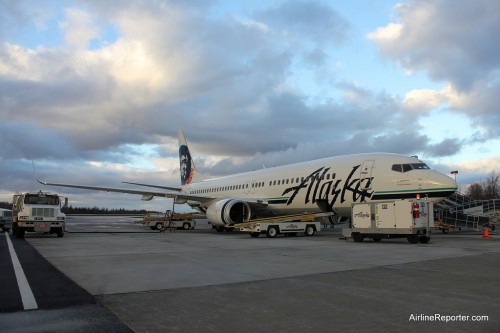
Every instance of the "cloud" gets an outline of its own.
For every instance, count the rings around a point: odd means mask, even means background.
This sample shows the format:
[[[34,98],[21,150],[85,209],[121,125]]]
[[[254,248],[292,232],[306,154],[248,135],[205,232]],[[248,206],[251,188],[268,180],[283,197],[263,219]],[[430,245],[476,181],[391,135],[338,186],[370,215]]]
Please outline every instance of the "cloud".
[[[87,48],[91,40],[99,36],[99,28],[95,25],[91,14],[85,11],[76,9],[66,9],[66,14],[67,20],[60,23],[60,27],[64,30],[66,44],[79,49],[83,50]]]
[[[455,88],[461,91],[471,89],[475,82],[483,80],[488,77],[500,68],[500,59],[495,56],[500,50],[500,35],[496,32],[500,30],[500,2],[485,0],[472,1],[437,0],[439,1],[409,1],[396,6],[396,13],[399,23],[391,23],[368,34],[368,38],[376,43],[382,55],[393,59],[410,72],[426,71],[434,80],[451,82]]]
[[[30,159],[37,159],[48,180],[115,186],[125,178],[145,182],[179,184],[176,135],[178,129],[184,129],[201,172],[217,175],[341,154],[381,151],[426,155],[432,157],[448,156],[460,150],[460,140],[445,138],[437,142],[422,134],[418,125],[419,118],[440,107],[467,114],[480,126],[488,126],[485,132],[497,136],[497,111],[498,82],[494,80],[497,61],[492,57],[475,72],[446,63],[453,54],[436,46],[453,42],[463,52],[458,33],[440,31],[430,35],[428,25],[436,27],[435,18],[449,24],[453,21],[453,13],[443,13],[445,2],[410,2],[397,9],[400,21],[380,28],[368,36],[380,47],[381,53],[397,61],[408,71],[426,70],[434,78],[447,81],[441,90],[426,88],[413,89],[401,97],[390,92],[369,90],[355,79],[336,79],[332,53],[350,42],[352,24],[329,3],[312,1],[280,1],[267,7],[259,5],[244,13],[224,13],[224,3],[207,1],[92,1],[62,3],[62,7],[15,4],[3,14],[15,28],[30,29],[32,20],[37,20],[38,32],[43,35],[44,26],[57,29],[57,44],[28,43],[3,22],[0,34],[0,123],[2,146],[0,172],[27,179],[23,184],[1,183],[1,190],[32,187]],[[300,85],[303,75],[320,79],[316,84],[336,97],[313,97]],[[480,31],[497,26],[487,12],[489,27],[477,21]],[[130,165],[147,165],[139,171]],[[466,65],[475,66],[472,55]],[[23,133],[23,140],[17,140],[19,131]],[[434,58],[432,44],[438,51]],[[55,33],[48,28],[47,35]]]
[[[311,1],[282,1],[276,5],[256,13],[255,16],[262,21],[269,27],[287,39],[291,37],[295,39],[307,38],[307,40],[323,45],[327,45],[333,43],[338,43],[346,39],[348,30],[350,25],[337,11],[330,6],[322,3]]]
[[[383,56],[394,60],[410,73],[421,71],[426,73],[434,80],[445,83],[441,90],[427,89],[415,89],[406,93],[404,100],[406,111],[415,114],[423,115],[435,109],[444,108],[452,112],[458,112],[467,116],[473,125],[484,133],[483,140],[487,137],[493,139],[500,135],[500,114],[498,110],[500,87],[500,58],[496,56],[500,51],[500,8],[500,2],[487,0],[473,1],[463,1],[440,0],[436,1],[410,1],[397,5],[395,9],[396,23],[390,23],[368,34],[367,38],[374,42]]]

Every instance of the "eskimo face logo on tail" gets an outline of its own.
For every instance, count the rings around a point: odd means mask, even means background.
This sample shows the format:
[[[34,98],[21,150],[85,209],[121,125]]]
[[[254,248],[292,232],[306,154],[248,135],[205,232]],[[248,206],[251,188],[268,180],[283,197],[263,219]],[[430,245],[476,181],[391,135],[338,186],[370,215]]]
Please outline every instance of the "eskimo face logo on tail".
[[[182,145],[179,149],[180,164],[181,182],[182,185],[190,184],[192,180],[193,176],[194,170],[192,167],[191,158],[188,147],[186,145]]]

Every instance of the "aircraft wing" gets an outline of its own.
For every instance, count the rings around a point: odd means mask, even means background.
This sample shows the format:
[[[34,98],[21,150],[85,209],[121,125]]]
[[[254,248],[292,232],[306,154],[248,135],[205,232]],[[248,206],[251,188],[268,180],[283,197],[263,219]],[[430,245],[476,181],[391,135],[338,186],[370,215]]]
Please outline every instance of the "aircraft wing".
[[[148,187],[163,189],[173,191],[181,191],[181,188],[179,187],[170,187],[154,185],[138,183],[130,182],[123,182],[121,183],[127,184],[143,186]]]
[[[143,190],[138,190],[123,188],[106,187],[85,185],[55,183],[53,183],[42,181],[37,178],[36,179],[40,184],[50,186],[74,188],[102,191],[142,195],[142,200],[148,201],[154,198],[152,197],[161,197],[178,199],[183,200],[196,201],[202,203],[223,199],[224,198],[213,196],[204,196],[189,194],[178,192],[166,192]],[[243,200],[252,205],[257,206],[261,208],[267,206],[268,203],[258,198],[246,198]],[[151,186],[161,188],[170,189],[169,187]]]
[[[82,185],[73,184],[51,183],[42,181],[37,178],[37,180],[40,184],[49,186],[64,187],[83,189],[102,191],[142,195],[143,197],[142,199],[147,201],[152,199],[154,196],[158,197],[175,198],[194,201],[205,202],[210,201],[215,199],[215,197],[200,196],[180,193],[180,192],[155,191],[143,190],[138,190],[123,188],[117,188],[96,186]]]

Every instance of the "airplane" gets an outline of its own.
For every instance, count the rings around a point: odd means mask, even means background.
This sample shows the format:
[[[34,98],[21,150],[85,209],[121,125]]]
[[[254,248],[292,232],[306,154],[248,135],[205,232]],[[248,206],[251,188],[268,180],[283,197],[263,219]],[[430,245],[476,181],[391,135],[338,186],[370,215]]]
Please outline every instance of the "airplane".
[[[37,181],[43,185],[135,194],[142,195],[142,200],[150,200],[156,197],[174,198],[175,204],[186,204],[206,214],[209,223],[218,231],[228,230],[227,226],[246,222],[252,219],[293,214],[329,212],[338,217],[350,216],[352,203],[371,202],[414,198],[418,196],[437,202],[453,194],[457,189],[457,183],[451,177],[431,169],[423,162],[416,157],[390,153],[370,153],[340,156],[275,167],[215,178],[208,177],[198,172],[195,165],[183,132],[178,132],[181,188],[128,182],[123,183],[153,188],[158,190],[141,190],[43,182],[37,176]]]

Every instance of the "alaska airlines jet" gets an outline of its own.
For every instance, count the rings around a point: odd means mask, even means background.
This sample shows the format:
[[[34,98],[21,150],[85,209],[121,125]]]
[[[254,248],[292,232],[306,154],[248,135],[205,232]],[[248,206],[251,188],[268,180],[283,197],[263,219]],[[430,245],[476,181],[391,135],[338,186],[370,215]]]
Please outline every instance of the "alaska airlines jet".
[[[134,183],[126,183],[163,190],[157,191],[100,187],[80,185],[49,183],[36,180],[45,185],[58,186],[135,194],[141,194],[143,200],[151,200],[154,196],[174,198],[176,203],[188,205],[206,214],[208,221],[219,231],[236,223],[242,223],[254,218],[304,213],[333,212],[338,216],[350,216],[351,204],[356,203],[413,198],[419,195],[435,202],[439,201],[453,194],[457,189],[457,184],[452,178],[431,169],[418,158],[386,153],[378,153],[347,155],[276,167],[216,178],[210,178],[200,174],[196,168],[183,133],[179,131],[179,148],[181,188]]]

